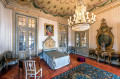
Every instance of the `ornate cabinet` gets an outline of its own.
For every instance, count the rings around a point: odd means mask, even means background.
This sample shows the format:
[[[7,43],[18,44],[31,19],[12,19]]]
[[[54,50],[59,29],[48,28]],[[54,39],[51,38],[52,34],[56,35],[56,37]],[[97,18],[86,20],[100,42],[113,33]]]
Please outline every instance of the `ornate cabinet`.
[[[58,47],[58,51],[62,52],[66,52],[68,48],[68,36],[67,25],[59,24],[58,31],[58,37],[59,35],[58,40],[59,42]]]
[[[75,32],[75,53],[83,56],[88,56],[89,48],[89,34],[87,33],[89,33],[88,29],[87,31]]]

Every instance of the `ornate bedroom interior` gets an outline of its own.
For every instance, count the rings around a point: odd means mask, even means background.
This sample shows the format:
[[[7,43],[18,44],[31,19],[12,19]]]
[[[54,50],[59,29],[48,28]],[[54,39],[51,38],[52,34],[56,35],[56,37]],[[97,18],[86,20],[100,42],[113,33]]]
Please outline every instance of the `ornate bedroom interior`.
[[[120,34],[120,0],[0,0],[0,79],[36,79],[38,76],[38,79],[120,79]]]

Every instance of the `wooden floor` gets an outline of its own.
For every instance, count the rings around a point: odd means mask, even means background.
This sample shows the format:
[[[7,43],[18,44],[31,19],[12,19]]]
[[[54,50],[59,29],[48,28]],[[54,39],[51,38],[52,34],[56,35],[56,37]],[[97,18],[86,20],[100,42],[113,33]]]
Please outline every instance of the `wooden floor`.
[[[82,64],[82,62],[78,62],[77,59],[77,57],[81,57],[79,55],[71,54],[70,55],[70,61],[71,61],[69,65],[66,66],[56,70],[52,70],[46,63],[42,58],[41,63],[41,65],[43,69],[43,75],[42,79],[49,79],[62,73],[72,68],[81,64]],[[112,73],[117,75],[120,76],[120,66],[118,67],[119,66],[114,66],[107,64],[106,64],[103,62],[99,63],[95,60],[88,58],[86,58],[86,62],[85,63],[89,64],[96,67]],[[13,66],[7,70],[7,71],[2,73],[2,75],[0,75],[0,79],[22,79],[23,77],[22,76],[22,69],[19,75],[18,70],[18,65],[15,65]],[[25,73],[23,74],[25,75]],[[25,77],[24,78],[25,79]]]

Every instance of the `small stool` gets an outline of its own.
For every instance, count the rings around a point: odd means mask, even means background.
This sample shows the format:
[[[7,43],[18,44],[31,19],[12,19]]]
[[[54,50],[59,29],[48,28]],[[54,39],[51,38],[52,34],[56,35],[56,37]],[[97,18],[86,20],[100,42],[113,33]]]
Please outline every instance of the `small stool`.
[[[85,58],[83,57],[79,57],[78,56],[77,61],[81,62],[85,62]]]

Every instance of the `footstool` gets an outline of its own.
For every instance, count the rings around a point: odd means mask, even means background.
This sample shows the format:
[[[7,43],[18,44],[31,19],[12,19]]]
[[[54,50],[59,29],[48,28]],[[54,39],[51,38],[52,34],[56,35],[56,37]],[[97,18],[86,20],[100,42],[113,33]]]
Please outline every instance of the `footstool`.
[[[83,57],[79,57],[78,56],[77,61],[81,62],[85,62],[85,58]]]

